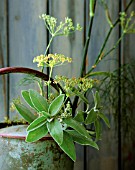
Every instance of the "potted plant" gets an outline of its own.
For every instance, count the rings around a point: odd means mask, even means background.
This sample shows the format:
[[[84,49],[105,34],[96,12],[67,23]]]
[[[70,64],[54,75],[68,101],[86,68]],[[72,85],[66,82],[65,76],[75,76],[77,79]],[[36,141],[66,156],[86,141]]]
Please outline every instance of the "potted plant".
[[[30,125],[26,125],[13,127],[0,130],[1,141],[3,142],[3,148],[7,150],[7,145],[11,146],[8,152],[8,156],[6,167],[8,169],[12,169],[18,165],[22,168],[41,169],[64,169],[73,169],[73,163],[76,159],[75,147],[74,143],[78,143],[82,145],[89,145],[97,149],[98,149],[97,141],[101,139],[101,134],[102,130],[101,125],[101,119],[109,127],[110,127],[108,119],[102,112],[102,108],[99,93],[99,91],[93,92],[94,103],[93,107],[88,106],[90,103],[87,97],[86,93],[93,88],[98,81],[88,77],[95,75],[105,75],[111,73],[103,72],[93,72],[94,69],[99,62],[112,51],[116,48],[123,36],[123,34],[117,42],[115,46],[104,55],[102,53],[112,30],[117,24],[119,20],[118,20],[113,24],[107,14],[110,26],[110,30],[108,35],[93,67],[84,75],[86,57],[94,14],[95,6],[96,1],[91,0],[90,3],[91,11],[90,15],[91,17],[87,40],[84,49],[81,73],[79,78],[68,78],[62,75],[52,78],[52,73],[56,66],[63,65],[66,63],[71,63],[72,59],[61,54],[48,54],[48,50],[53,40],[56,36],[67,36],[77,30],[81,30],[81,27],[78,23],[75,27],[71,18],[65,18],[65,21],[57,25],[57,19],[43,13],[40,17],[44,22],[50,34],[50,41],[44,53],[34,58],[33,62],[39,63],[36,65],[41,69],[39,71],[28,68],[18,67],[9,67],[0,69],[0,75],[11,73],[25,73],[40,78],[38,80],[39,90],[37,91],[31,89],[22,91],[22,96],[27,106],[20,101],[14,101],[14,106],[20,114]],[[44,67],[49,67],[49,75],[44,74]],[[93,126],[92,130],[86,129],[89,124]],[[79,108],[80,103],[84,104],[83,110]],[[10,141],[9,137],[18,139],[12,141]],[[1,166],[5,165],[2,161]],[[19,139],[26,139],[21,141]]]

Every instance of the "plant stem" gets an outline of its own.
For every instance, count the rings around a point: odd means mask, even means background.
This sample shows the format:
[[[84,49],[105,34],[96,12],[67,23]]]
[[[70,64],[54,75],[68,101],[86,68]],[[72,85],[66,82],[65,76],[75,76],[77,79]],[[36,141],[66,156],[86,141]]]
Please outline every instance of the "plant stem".
[[[47,53],[49,48],[54,37],[55,36],[52,36],[49,42],[49,44],[48,44],[46,49],[44,53],[44,57]],[[41,79],[40,85],[41,83],[40,90],[43,97],[44,95],[43,82]],[[41,70],[42,74],[44,71],[44,65]]]
[[[88,33],[84,48],[83,53],[83,59],[81,67],[81,71],[80,76],[83,77],[84,72],[85,68],[85,65],[87,54],[90,41],[90,40],[92,29],[93,22],[95,10],[96,2],[96,0],[95,1],[94,3],[94,0],[90,0],[90,17],[91,17],[89,22]],[[75,111],[77,107],[77,105],[79,98],[78,96],[75,96],[73,103],[73,108],[74,106],[73,111],[73,116],[75,115]]]
[[[102,54],[105,47],[112,32],[112,31],[118,23],[119,21],[119,16],[118,18],[115,22],[112,27],[111,26],[106,37],[102,46],[98,55],[94,64],[95,65],[96,65],[100,62],[98,62],[100,57]],[[134,0],[131,0],[127,6],[124,11],[126,12]],[[93,71],[94,69],[94,67],[92,67],[87,73],[86,75]]]
[[[48,44],[44,54],[45,56],[47,53],[49,48],[54,37],[55,36],[52,36],[49,42],[49,44]]]
[[[92,11],[90,11],[90,15],[91,19],[90,20],[88,29],[88,33],[84,48],[83,53],[83,59],[81,71],[81,75],[80,76],[82,77],[84,73],[85,67],[85,65],[87,54],[90,41],[90,40],[92,29],[93,22],[95,10],[96,2],[96,0],[95,0],[95,4],[93,0],[90,0],[90,7]],[[95,7],[92,7],[93,6]]]
[[[48,83],[48,99],[50,96],[50,87],[51,81],[50,81],[52,74],[52,69],[54,68],[50,67],[50,70]]]

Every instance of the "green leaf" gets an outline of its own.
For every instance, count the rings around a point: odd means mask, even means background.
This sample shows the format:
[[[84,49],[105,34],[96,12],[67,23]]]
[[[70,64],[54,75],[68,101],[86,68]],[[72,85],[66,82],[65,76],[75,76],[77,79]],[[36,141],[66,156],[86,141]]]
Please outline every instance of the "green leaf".
[[[100,108],[101,104],[100,100],[100,96],[97,90],[94,95],[95,108],[98,108],[96,109]]]
[[[74,142],[75,140],[75,142],[80,144],[83,145],[89,145],[97,149],[99,149],[98,145],[95,143],[97,142],[95,142],[91,139],[89,139],[79,134],[77,131],[73,130],[66,130],[66,132],[68,132],[72,137]]]
[[[49,118],[50,116],[51,115],[47,112],[43,111],[41,113],[45,116],[43,117]]]
[[[17,110],[24,119],[30,123],[34,121],[34,120],[38,117],[34,115],[27,107],[22,104],[18,104],[14,103],[15,106]]]
[[[101,136],[102,127],[100,121],[101,120],[97,120],[94,122],[96,134],[96,140],[100,140]]]
[[[100,72],[90,72],[90,73],[86,75],[86,77],[93,76],[109,76],[107,77],[111,76],[112,73],[108,72],[98,71]]]
[[[50,133],[50,134],[56,142],[60,145],[62,144],[63,140],[63,131],[61,123],[56,119],[52,120],[54,121],[48,122],[47,121],[47,126],[48,130]]]
[[[88,138],[90,138],[90,136],[86,129],[85,129],[83,125],[82,125],[78,122],[75,120],[71,118],[67,118],[69,119],[65,119],[63,120],[67,125],[75,130],[82,135]]]
[[[47,135],[48,131],[47,126],[46,128],[46,124],[44,124],[35,129],[31,131],[28,131],[27,137],[26,138],[26,142],[34,142],[38,140]]]
[[[84,122],[84,112],[82,111],[78,111],[74,118],[74,120],[78,121],[79,122]]]
[[[79,92],[75,90],[76,91],[72,91],[72,94],[73,92],[76,96],[80,97],[80,98],[84,103],[89,104],[89,102],[87,98],[85,97],[83,96],[85,95],[81,95],[83,94]]]
[[[106,125],[110,128],[110,124],[108,118],[102,113],[97,114],[102,118]]]
[[[53,116],[57,114],[58,114],[58,113],[61,108],[62,104],[63,104],[65,95],[63,94],[60,95],[52,101],[52,102],[49,107],[49,112],[51,116]]]
[[[40,112],[44,111],[47,112],[48,111],[48,107],[49,107],[48,103],[44,97],[39,94],[39,93],[34,90],[30,90],[29,92],[31,100],[36,109]]]
[[[64,131],[63,136],[63,142],[60,146],[61,149],[74,161],[76,160],[76,155],[74,143],[72,138],[68,133]]]
[[[28,105],[29,103],[29,106],[37,110],[34,106],[32,102],[31,101],[29,94],[29,92],[25,90],[23,91],[22,92],[22,96],[27,103]]]
[[[27,128],[27,131],[29,131],[33,130],[46,123],[46,117],[42,116],[40,117],[39,117],[32,122]]]
[[[93,110],[95,109],[93,107],[88,113],[88,114],[85,120],[85,124],[87,125],[92,123],[96,121],[97,117],[97,112]]]

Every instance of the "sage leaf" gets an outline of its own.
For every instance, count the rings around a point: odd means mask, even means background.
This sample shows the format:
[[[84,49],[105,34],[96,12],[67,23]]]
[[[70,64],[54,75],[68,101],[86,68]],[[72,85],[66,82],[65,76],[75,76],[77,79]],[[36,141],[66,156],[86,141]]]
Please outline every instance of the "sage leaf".
[[[89,139],[79,134],[77,131],[73,130],[66,130],[66,132],[67,132],[72,136],[73,140],[74,141],[79,144],[84,145],[89,145],[99,150],[99,148],[97,144],[96,145],[96,141],[95,143],[92,139]]]
[[[64,131],[63,136],[63,141],[61,145],[60,146],[61,149],[74,161],[76,160],[76,155],[74,143],[72,138],[68,133]]]
[[[60,95],[52,101],[52,102],[49,107],[49,112],[51,116],[53,116],[57,114],[58,114],[58,113],[61,108],[64,101],[64,99],[65,95],[63,94]]]
[[[48,103],[44,97],[39,94],[39,93],[34,90],[30,90],[29,92],[31,100],[36,109],[40,112],[44,111],[47,112],[48,111],[48,107],[49,107]]]
[[[22,90],[22,96],[28,105],[33,108],[37,111],[37,110],[34,106],[30,98],[29,91],[24,90],[23,92]]]
[[[96,140],[100,140],[101,136],[102,127],[101,124],[100,120],[97,120],[94,122],[96,134]]]
[[[51,115],[47,112],[43,111],[41,113],[45,116],[43,117],[49,118],[50,116]]]
[[[50,134],[53,138],[58,144],[59,145],[61,145],[63,141],[63,131],[61,123],[56,119],[52,120],[54,121],[48,122],[47,121],[47,126],[48,130],[50,133]]]
[[[28,131],[27,137],[26,138],[26,142],[34,142],[38,140],[47,135],[48,131],[47,126],[46,128],[46,124],[44,124],[35,129],[31,131]]]
[[[88,113],[88,114],[85,120],[85,124],[87,125],[92,123],[96,121],[97,117],[97,112],[93,110],[95,109],[93,107]]]
[[[95,108],[98,108],[96,109],[100,108],[101,103],[100,98],[100,96],[97,90],[94,95]]]
[[[101,117],[99,118],[103,118],[102,119],[109,128],[110,128],[110,124],[108,118],[102,113],[97,114]]]
[[[67,125],[75,130],[82,135],[88,138],[90,138],[90,136],[88,132],[86,130],[83,125],[82,125],[78,122],[75,120],[71,118],[67,118],[69,119],[65,119],[63,120]]]
[[[74,120],[78,121],[79,122],[84,122],[84,112],[82,111],[78,111],[74,118]]]
[[[15,106],[17,110],[20,114],[26,121],[30,123],[34,121],[37,117],[37,116],[32,113],[27,107],[22,104],[18,104],[14,103]]]
[[[46,123],[46,117],[42,116],[40,117],[39,117],[32,122],[27,128],[27,131],[29,131],[33,130]]]

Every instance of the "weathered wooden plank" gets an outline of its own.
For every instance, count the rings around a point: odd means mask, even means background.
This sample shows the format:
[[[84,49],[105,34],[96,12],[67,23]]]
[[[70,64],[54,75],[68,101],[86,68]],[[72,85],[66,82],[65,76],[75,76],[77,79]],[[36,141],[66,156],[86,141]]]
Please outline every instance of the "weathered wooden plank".
[[[40,1],[34,0],[25,0],[21,1],[15,0],[10,0],[9,3],[9,45],[10,43],[9,50],[9,62],[10,66],[20,66],[36,68],[36,64],[33,64],[33,58],[38,55],[43,54],[46,46],[46,32],[44,28],[44,24],[43,21],[39,20],[39,15],[46,12],[46,0],[38,0]],[[10,75],[10,102],[19,95],[20,95],[20,89],[24,89],[24,87],[17,87],[17,84],[19,80],[24,76],[22,75]],[[30,86],[25,87],[29,89]],[[10,115],[12,118],[12,113]]]
[[[52,44],[52,52],[54,53],[58,53],[66,55],[64,56],[72,57],[73,61],[72,64],[69,64],[59,67],[56,68],[53,75],[54,76],[58,74],[60,75],[64,75],[68,77],[75,76],[75,77],[79,76],[80,72],[80,68],[82,59],[83,39],[83,31],[81,32],[77,32],[69,37],[56,37]],[[52,0],[50,4],[51,10],[51,15],[58,18],[58,21],[64,20],[66,16],[72,18],[75,24],[80,23],[83,27],[84,17],[84,1],[80,0],[75,1],[71,0],[66,0],[60,1],[62,0],[56,0],[54,1]],[[77,146],[76,146],[77,150],[77,160],[75,164],[75,170],[83,170],[84,163],[83,158],[84,160],[84,154],[83,147]]]
[[[117,154],[118,151],[117,146],[117,133],[115,132],[114,123],[115,122],[111,121],[111,131],[106,128],[105,128],[102,135],[102,140],[99,144],[100,150],[98,151],[89,147],[87,149],[87,170],[101,170],[106,169],[113,170],[117,170],[117,159],[118,155]],[[109,24],[108,24],[106,19],[104,10],[102,6],[98,3],[97,2],[96,9],[95,18],[94,20],[92,32],[91,37],[90,48],[89,46],[88,57],[87,70],[88,70],[93,66],[100,49],[108,32],[109,28]],[[111,71],[116,69],[118,64],[117,62],[118,56],[118,48],[116,51],[112,53],[105,59],[100,63],[94,71]],[[116,20],[118,13],[119,6],[119,2],[117,1],[106,1],[108,5],[110,14],[111,17],[113,22]],[[118,38],[118,28],[116,28],[113,32],[111,38],[110,38],[104,51],[102,52],[106,53],[109,49],[111,49],[117,40]],[[105,110],[105,106],[103,105],[103,106]]]
[[[7,6],[6,1],[2,0],[1,2],[0,0],[0,68],[6,66],[7,66]],[[0,121],[3,121],[4,117],[5,115],[6,117],[7,107],[7,84],[6,80],[7,80],[6,76],[0,76]]]
[[[122,164],[123,170],[134,170],[135,168],[135,134],[133,126],[134,128],[135,126],[135,107],[133,103],[132,104],[132,100],[134,100],[134,93],[131,92],[134,91],[133,87],[129,85],[127,89],[126,90],[128,94],[128,97],[126,94],[124,97],[123,102],[126,101],[125,103],[122,103],[123,108],[124,112],[121,113],[121,123],[123,127],[122,128],[122,162],[121,160]],[[127,63],[130,65],[135,64],[135,50],[134,46],[135,42],[135,34],[127,34],[124,38],[122,45],[122,54],[121,58],[122,60],[122,64],[126,64]],[[135,11],[135,0],[132,5],[129,9],[128,12],[128,16],[130,15],[131,11]],[[134,79],[131,78],[132,76],[129,78],[132,83],[130,83],[131,85],[134,84]],[[125,0],[124,7],[129,3],[129,0]],[[128,124],[129,119],[130,121],[130,125],[126,126],[126,124]],[[132,71],[134,76],[134,67],[132,67],[133,70]],[[126,120],[124,119],[127,115],[127,119]],[[126,108],[124,106],[125,104]],[[125,90],[124,88],[123,91]],[[129,84],[129,80],[128,83]],[[127,101],[128,99],[128,103]],[[125,131],[126,128],[126,132]],[[126,137],[125,136],[126,133]],[[126,75],[126,72],[125,73]],[[125,85],[125,82],[124,83]],[[123,115],[124,114],[126,115]],[[123,123],[124,122],[126,123]]]

